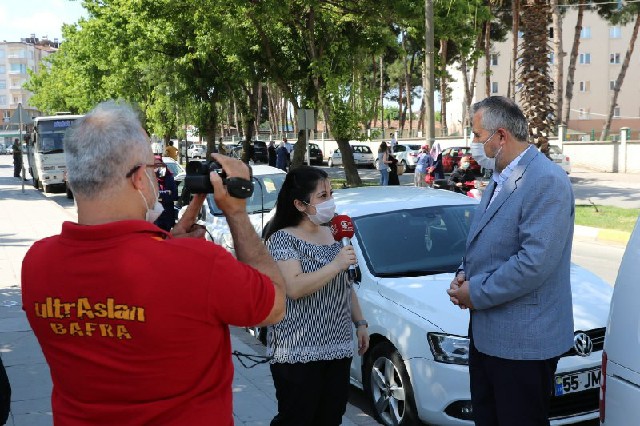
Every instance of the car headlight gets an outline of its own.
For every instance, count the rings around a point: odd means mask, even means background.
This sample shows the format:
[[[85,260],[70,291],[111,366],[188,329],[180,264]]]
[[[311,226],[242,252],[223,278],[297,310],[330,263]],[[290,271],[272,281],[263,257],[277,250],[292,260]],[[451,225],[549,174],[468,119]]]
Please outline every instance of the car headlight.
[[[463,337],[440,333],[428,333],[427,336],[432,353],[434,357],[435,361],[450,364],[468,365],[469,357],[469,340],[467,337]]]

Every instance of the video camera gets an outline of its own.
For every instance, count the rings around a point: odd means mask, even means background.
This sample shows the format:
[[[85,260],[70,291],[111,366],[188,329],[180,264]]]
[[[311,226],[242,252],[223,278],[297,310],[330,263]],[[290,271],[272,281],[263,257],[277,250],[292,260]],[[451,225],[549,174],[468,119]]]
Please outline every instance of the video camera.
[[[249,165],[250,175],[249,180],[237,177],[227,178],[226,174],[221,165],[214,160],[204,162],[195,160],[189,161],[186,167],[186,175],[184,181],[185,189],[191,193],[202,194],[214,193],[214,189],[210,180],[210,172],[215,172],[219,175],[231,196],[237,198],[247,198],[251,197],[253,193],[252,170]]]

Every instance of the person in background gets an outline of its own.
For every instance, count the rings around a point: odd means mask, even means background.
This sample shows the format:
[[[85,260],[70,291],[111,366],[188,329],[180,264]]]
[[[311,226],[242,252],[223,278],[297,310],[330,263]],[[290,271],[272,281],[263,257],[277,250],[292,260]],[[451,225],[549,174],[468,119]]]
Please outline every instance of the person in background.
[[[420,152],[416,161],[416,164],[414,172],[414,185],[417,187],[423,187],[427,186],[425,179],[427,173],[427,169],[433,166],[434,161],[428,152],[430,147],[427,145],[423,145],[420,150]]]
[[[217,152],[223,155],[227,155],[226,150],[223,143],[223,137],[220,137],[219,139]]]
[[[482,145],[487,157],[495,159],[495,172],[478,205],[470,226],[462,265],[447,291],[450,301],[461,308],[470,310],[469,335],[469,364],[471,399],[475,424],[479,426],[508,425],[549,425],[550,398],[555,386],[554,376],[559,358],[574,345],[574,333],[570,265],[575,213],[574,197],[571,184],[565,172],[528,143],[529,132],[527,120],[517,104],[508,98],[493,96],[474,104],[471,111],[474,137],[472,144]]]
[[[176,161],[178,161],[178,149],[174,147],[174,142],[170,140],[167,147],[165,148],[164,155],[165,156],[169,157]]]
[[[432,170],[429,173],[433,174],[434,179],[445,179],[442,161],[442,150],[439,143],[435,142],[431,150],[430,155],[434,161],[432,166]]]
[[[193,227],[206,196],[197,193],[170,234],[152,224],[163,209],[158,202],[158,185],[152,170],[156,168],[149,138],[131,106],[108,100],[75,122],[64,138],[64,151],[69,183],[76,201],[78,222],[63,222],[61,233],[34,243],[22,262],[22,306],[48,364],[53,385],[51,399],[54,425],[233,425],[232,389],[233,371],[229,325],[248,326],[276,324],[284,317],[284,281],[278,268],[253,227],[246,212],[246,200],[230,196],[217,172],[209,173],[216,205],[222,210],[231,229],[237,259],[221,247],[204,239],[204,230]],[[228,176],[248,180],[251,172],[240,160],[213,154]]]
[[[283,138],[284,145],[287,151],[287,159],[286,170],[290,170],[291,160],[291,155],[294,149],[294,148],[293,144],[289,143],[286,137]],[[301,131],[299,132],[303,134],[303,130],[299,130]]]
[[[268,165],[274,167],[276,167],[277,156],[276,151],[275,142],[271,139],[267,148],[268,160]]]
[[[288,166],[289,153],[286,147],[286,139],[281,142],[279,146],[276,150],[276,167],[282,170],[286,171]]]
[[[398,143],[395,134],[395,132],[391,133],[390,134],[390,151],[391,153],[395,153],[396,152],[396,148]]]
[[[160,228],[168,232],[172,229],[175,224],[176,215],[174,202],[178,199],[178,189],[173,174],[162,160],[162,156],[155,156],[154,159],[155,169],[155,173],[158,184],[158,192],[159,200],[163,207],[163,212],[154,223]]]
[[[472,182],[476,180],[476,176],[470,168],[470,155],[467,154],[462,156],[459,161],[459,167],[450,174],[448,181],[449,188],[455,192],[466,194],[473,186],[470,187],[465,184],[468,182]]]
[[[398,171],[398,161],[390,151],[388,154],[388,158],[390,162],[388,165],[389,169],[388,174],[389,176],[388,181],[388,185],[400,185]]]
[[[9,380],[1,357],[0,358],[0,425],[4,425],[7,421],[9,416],[10,411],[11,399],[11,388]]]
[[[287,313],[281,322],[269,327],[267,335],[267,354],[273,357],[271,368],[278,404],[278,411],[270,426],[293,426],[308,425],[329,426],[340,425],[346,408],[350,384],[350,366],[356,343],[359,355],[364,354],[369,345],[368,325],[364,318],[355,292],[346,272],[349,266],[356,263],[355,251],[351,245],[343,247],[340,241],[335,241],[328,226],[323,226],[334,217],[335,208],[330,179],[325,171],[312,166],[301,166],[288,172],[278,197],[276,211],[265,235],[265,241],[285,280]]]
[[[378,149],[377,158],[377,168],[380,173],[380,186],[387,186],[389,183],[389,175],[388,166],[390,162],[388,155],[388,147],[386,142],[382,141]]]
[[[21,177],[21,173],[23,161],[22,156],[22,151],[20,143],[18,138],[15,138],[12,147],[13,153],[14,173],[14,177],[19,178]]]

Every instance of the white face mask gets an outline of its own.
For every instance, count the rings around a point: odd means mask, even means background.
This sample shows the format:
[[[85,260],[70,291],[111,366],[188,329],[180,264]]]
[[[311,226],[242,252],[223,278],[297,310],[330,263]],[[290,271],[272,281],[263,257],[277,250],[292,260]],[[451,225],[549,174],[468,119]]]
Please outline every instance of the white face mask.
[[[334,217],[336,208],[335,203],[333,198],[313,206],[316,210],[316,214],[314,215],[306,213],[312,223],[319,225],[329,222]],[[305,203],[309,206],[312,204]]]
[[[147,177],[154,192],[155,201],[153,206],[154,207],[150,209],[146,199],[140,189],[138,189],[147,210],[146,213],[145,220],[150,223],[154,223],[163,212],[164,210],[163,206],[158,201],[160,195],[156,193],[155,188],[151,179],[145,169],[145,174]]]
[[[480,143],[471,143],[471,155],[482,168],[494,170],[495,168],[495,158],[488,158],[485,153],[484,149],[484,145]]]

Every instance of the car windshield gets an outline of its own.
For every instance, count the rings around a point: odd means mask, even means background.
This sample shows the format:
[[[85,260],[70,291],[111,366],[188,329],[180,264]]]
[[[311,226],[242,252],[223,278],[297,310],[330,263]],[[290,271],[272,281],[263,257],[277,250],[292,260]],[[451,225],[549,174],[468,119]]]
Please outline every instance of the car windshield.
[[[414,150],[420,150],[421,146],[419,145],[408,145],[409,149]]]
[[[52,153],[63,153],[63,143],[64,133],[42,133],[39,135],[38,148],[38,152],[43,154]]]
[[[282,173],[257,176],[254,176],[253,180],[254,184],[254,191],[251,197],[247,199],[246,209],[248,214],[261,213],[269,212],[276,204],[278,194],[283,184],[286,174]],[[209,209],[212,214],[218,216],[223,215],[223,213],[216,204],[212,194],[207,194]]]
[[[429,275],[456,271],[461,264],[470,223],[476,206],[471,204],[461,206],[442,206],[405,210],[398,210],[354,218],[356,235],[369,270],[376,277],[396,277]]]
[[[176,176],[184,172],[184,171],[180,165],[176,163],[172,162],[165,162],[166,165],[174,176]]]

